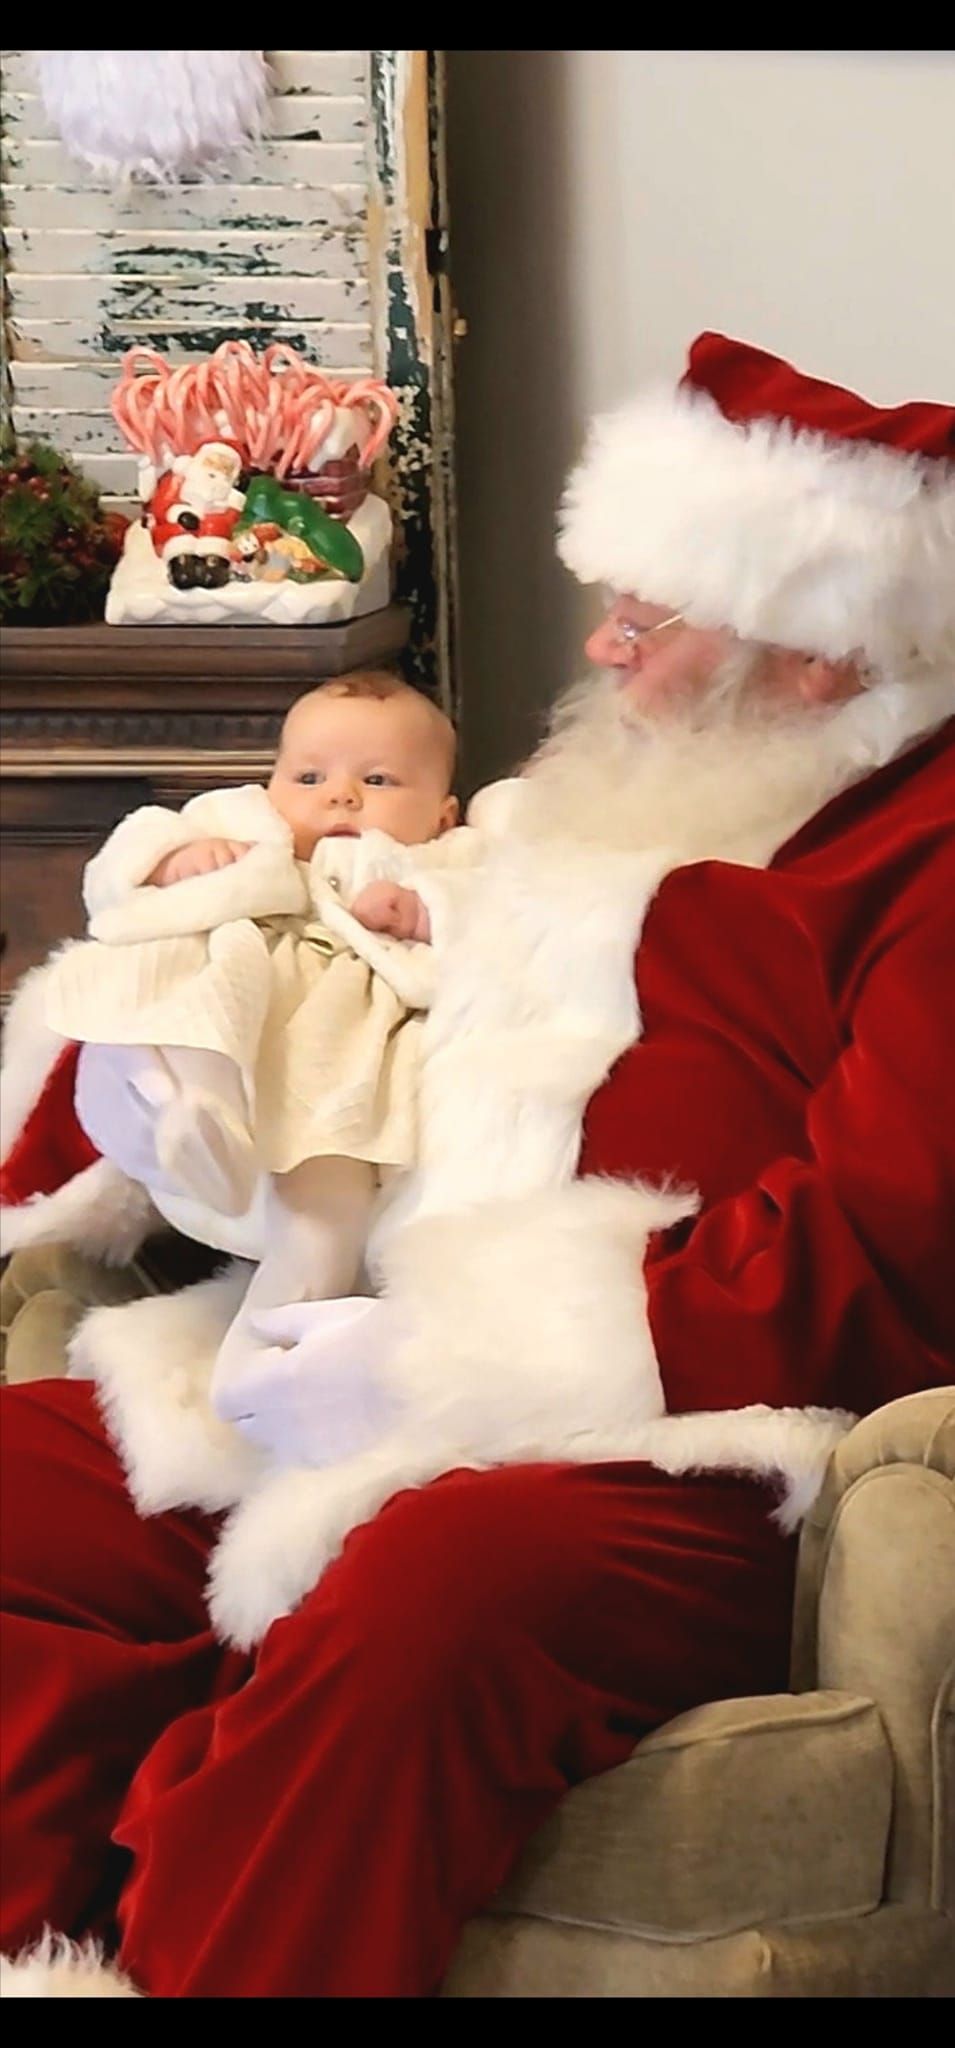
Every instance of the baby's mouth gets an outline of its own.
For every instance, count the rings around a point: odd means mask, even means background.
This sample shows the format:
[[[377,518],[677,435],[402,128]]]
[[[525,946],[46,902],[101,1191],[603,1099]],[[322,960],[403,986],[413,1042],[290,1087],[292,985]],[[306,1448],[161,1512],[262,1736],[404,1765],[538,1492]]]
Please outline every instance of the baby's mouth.
[[[359,827],[353,824],[340,824],[330,828],[323,836],[328,837],[343,837],[360,836]]]

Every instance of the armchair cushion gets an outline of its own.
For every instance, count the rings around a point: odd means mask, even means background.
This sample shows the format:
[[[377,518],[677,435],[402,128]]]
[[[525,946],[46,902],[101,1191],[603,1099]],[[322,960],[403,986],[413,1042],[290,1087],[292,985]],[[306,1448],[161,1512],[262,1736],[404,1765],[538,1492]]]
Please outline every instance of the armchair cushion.
[[[892,1760],[878,1711],[870,1701],[836,1691],[719,1702],[686,1713],[643,1740],[627,1764],[571,1793],[534,1841],[492,1910],[617,1930],[675,1943],[711,1938],[752,1926],[813,1924],[871,1912],[882,1895],[892,1796]]]

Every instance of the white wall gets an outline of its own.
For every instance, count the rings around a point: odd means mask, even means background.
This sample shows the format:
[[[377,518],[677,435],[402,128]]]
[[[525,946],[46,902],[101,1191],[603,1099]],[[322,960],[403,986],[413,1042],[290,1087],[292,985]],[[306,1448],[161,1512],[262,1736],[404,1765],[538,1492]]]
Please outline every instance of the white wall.
[[[680,374],[688,341],[704,327],[717,328],[777,351],[811,372],[847,383],[880,403],[955,397],[955,52],[881,51],[584,51],[449,52],[449,139],[453,265],[457,301],[470,326],[456,359],[465,753],[472,782],[502,770],[533,741],[542,703],[576,671],[578,642],[594,601],[575,589],[554,558],[552,514],[590,412],[617,401],[646,376]]]

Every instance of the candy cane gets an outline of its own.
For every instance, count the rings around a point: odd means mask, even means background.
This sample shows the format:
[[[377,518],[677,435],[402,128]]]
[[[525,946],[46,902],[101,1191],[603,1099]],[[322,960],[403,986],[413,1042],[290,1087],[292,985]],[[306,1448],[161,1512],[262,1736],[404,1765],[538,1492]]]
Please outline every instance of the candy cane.
[[[153,453],[154,434],[152,407],[155,393],[168,375],[168,365],[156,351],[135,345],[122,358],[120,381],[111,398],[111,409],[118,425],[132,446],[143,454]],[[141,366],[147,370],[145,375],[138,374]]]
[[[265,351],[263,361],[266,374],[279,374],[289,390],[300,390],[307,374],[307,367],[297,352],[286,343],[272,343]]]
[[[297,430],[290,438],[275,472],[281,477],[291,470],[305,470],[309,469],[333,426],[336,409],[332,399],[324,398],[312,413],[303,413],[297,424]]]
[[[188,450],[190,431],[188,416],[192,378],[190,366],[184,365],[172,371],[157,396],[156,409],[164,439],[184,453]]]
[[[262,431],[253,458],[259,467],[266,467],[281,449],[283,440],[283,421],[286,402],[282,387],[285,379],[278,374],[268,375],[268,387],[265,410],[262,423]]]
[[[357,409],[378,408],[378,418],[360,455],[360,467],[369,470],[387,442],[398,415],[399,407],[394,393],[379,379],[365,378],[348,387],[344,403]]]
[[[265,470],[269,465],[275,439],[277,420],[276,400],[271,390],[266,393],[264,404],[250,417],[246,432],[246,437],[250,461],[257,470]]]
[[[121,384],[112,395],[111,408],[114,418],[128,444],[140,453],[148,453],[150,445],[150,420],[143,417],[142,390],[131,384]],[[145,378],[139,382],[145,384]]]
[[[395,394],[378,378],[332,379],[284,342],[271,343],[259,358],[247,339],[230,339],[222,343],[208,359],[171,368],[158,352],[138,345],[124,354],[119,381],[111,397],[111,409],[128,445],[158,464],[192,453],[203,438],[222,437],[244,442],[254,466],[285,476],[293,469],[313,466],[331,429],[336,408],[345,407],[365,415],[370,431],[360,458],[362,469],[369,470],[385,445],[399,412]]]
[[[214,360],[216,364],[221,386],[227,397],[228,407],[234,426],[239,427],[249,387],[254,385],[258,369],[257,359],[250,345],[244,341],[224,342],[215,353]]]

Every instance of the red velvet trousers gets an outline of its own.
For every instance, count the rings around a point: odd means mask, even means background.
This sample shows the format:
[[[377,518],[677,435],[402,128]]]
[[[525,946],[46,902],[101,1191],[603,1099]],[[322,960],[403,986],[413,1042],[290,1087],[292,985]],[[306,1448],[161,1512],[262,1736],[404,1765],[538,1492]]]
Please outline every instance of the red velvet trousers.
[[[211,1636],[202,1592],[213,1526],[197,1514],[138,1519],[86,1387],[57,1381],[5,1390],[3,1730],[4,1822],[2,1947],[9,1953],[42,1929],[103,1935],[139,1987],[154,1996],[425,1996],[437,1990],[463,1925],[495,1892],[527,1840],[570,1785],[624,1761],[640,1734],[699,1701],[785,1687],[795,1549],[770,1523],[767,1492],[727,1477],[676,1482],[644,1466],[532,1467],[450,1475],[422,1492],[406,1492],[348,1541],[343,1555],[297,1612],[273,1628],[254,1660],[226,1650]]]

